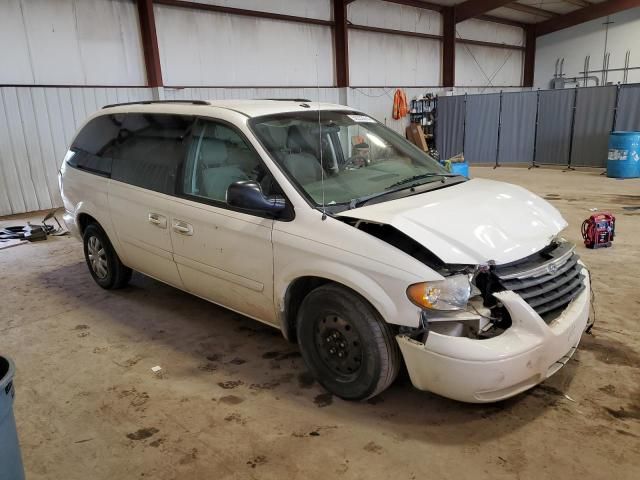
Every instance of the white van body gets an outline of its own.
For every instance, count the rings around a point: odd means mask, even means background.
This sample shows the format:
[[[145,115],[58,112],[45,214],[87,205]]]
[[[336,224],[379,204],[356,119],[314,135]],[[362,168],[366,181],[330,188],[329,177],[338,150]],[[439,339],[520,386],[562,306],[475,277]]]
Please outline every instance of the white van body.
[[[510,397],[541,383],[564,365],[574,352],[588,323],[590,299],[589,275],[576,256],[573,248],[558,236],[567,224],[554,206],[521,187],[489,180],[444,178],[432,190],[374,202],[330,212],[327,205],[313,204],[252,128],[252,120],[287,114],[349,114],[354,122],[375,122],[347,106],[296,101],[259,100],[130,104],[105,108],[88,119],[86,125],[98,117],[137,114],[144,116],[159,114],[217,121],[235,131],[259,158],[277,184],[291,215],[285,220],[183,195],[163,193],[127,183],[73,164],[73,146],[62,165],[60,173],[65,222],[72,233],[81,238],[92,221],[101,228],[124,266],[282,330],[285,336],[295,342],[298,306],[312,287],[331,283],[345,288],[367,301],[393,334],[415,387],[465,402],[491,402]],[[407,296],[410,285],[444,281],[447,274],[386,240],[385,236],[370,233],[378,228],[426,252],[441,265],[464,266],[473,293],[467,307],[447,312],[421,307]],[[479,275],[512,285],[524,285],[527,295],[518,294],[519,288],[494,288],[481,294],[475,282]],[[526,301],[532,296],[552,306],[565,300],[549,319],[535,311],[540,306]],[[571,298],[554,275],[571,266]],[[330,125],[326,129],[327,138],[345,137]],[[134,132],[120,130],[117,138],[124,143]],[[498,329],[493,323],[498,311],[506,319]],[[320,161],[326,144],[320,143]],[[362,149],[377,149],[372,142]],[[444,290],[429,290],[437,296]],[[215,168],[208,165],[203,174]],[[379,393],[378,388],[365,396]]]

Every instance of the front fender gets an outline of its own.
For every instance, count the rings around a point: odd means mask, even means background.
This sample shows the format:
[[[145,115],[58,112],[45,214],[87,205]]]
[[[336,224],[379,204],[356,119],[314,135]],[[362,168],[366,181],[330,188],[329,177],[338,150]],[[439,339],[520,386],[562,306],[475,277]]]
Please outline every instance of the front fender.
[[[278,314],[284,316],[286,304],[285,300],[288,288],[298,278],[310,276],[323,278],[343,285],[353,290],[369,301],[385,320],[398,318],[398,309],[392,298],[387,294],[382,286],[370,277],[349,266],[324,259],[315,259],[305,264],[302,269],[290,264],[282,273],[276,284]]]

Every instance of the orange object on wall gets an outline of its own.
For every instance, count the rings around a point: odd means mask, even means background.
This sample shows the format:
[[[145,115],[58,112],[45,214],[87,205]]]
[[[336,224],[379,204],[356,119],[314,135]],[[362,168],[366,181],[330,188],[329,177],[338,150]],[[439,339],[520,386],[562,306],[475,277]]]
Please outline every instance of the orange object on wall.
[[[393,108],[392,115],[393,119],[397,120],[404,117],[408,114],[408,106],[406,97],[405,92],[401,89],[397,89],[394,95]]]

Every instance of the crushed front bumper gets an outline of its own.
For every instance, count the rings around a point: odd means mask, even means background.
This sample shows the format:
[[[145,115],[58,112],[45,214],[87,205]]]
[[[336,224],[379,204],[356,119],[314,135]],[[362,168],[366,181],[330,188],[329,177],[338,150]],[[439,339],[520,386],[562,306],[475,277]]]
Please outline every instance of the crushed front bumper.
[[[590,305],[590,281],[587,270],[583,269],[585,288],[568,306],[560,316],[548,324],[517,294],[511,291],[505,291],[494,294],[510,313],[513,325],[499,336],[483,340],[451,336],[430,332],[425,343],[419,342],[401,334],[396,337],[406,363],[413,385],[420,390],[427,390],[449,398],[465,402],[480,403],[494,402],[513,396],[538,384],[558,371],[569,359],[574,352],[587,325]]]

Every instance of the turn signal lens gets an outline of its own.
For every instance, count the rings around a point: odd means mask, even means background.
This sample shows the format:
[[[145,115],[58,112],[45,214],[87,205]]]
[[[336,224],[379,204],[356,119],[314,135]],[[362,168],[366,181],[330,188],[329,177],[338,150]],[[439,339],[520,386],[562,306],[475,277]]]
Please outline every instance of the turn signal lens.
[[[407,292],[407,296],[413,303],[422,308],[433,309],[439,298],[442,291],[438,288],[425,283],[420,283],[418,284],[414,284],[408,287]]]

